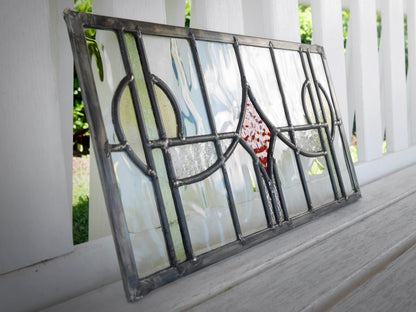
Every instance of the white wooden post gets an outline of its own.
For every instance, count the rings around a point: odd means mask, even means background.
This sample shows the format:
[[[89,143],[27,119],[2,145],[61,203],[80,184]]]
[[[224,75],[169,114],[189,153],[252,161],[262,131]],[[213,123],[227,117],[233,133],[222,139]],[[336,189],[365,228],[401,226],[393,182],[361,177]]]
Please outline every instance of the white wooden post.
[[[376,5],[375,0],[362,1],[354,0],[350,2],[350,14],[349,31],[347,43],[347,75],[348,97],[349,103],[355,105],[356,117],[358,158],[359,162],[374,160],[382,155],[382,140],[380,98],[378,52],[376,21]]]
[[[258,36],[275,39],[299,42],[300,40],[299,14],[298,5],[298,1],[288,0],[275,1],[273,0],[259,0],[255,1],[249,0],[242,0],[243,7],[245,34],[248,35]]]
[[[218,0],[198,0],[192,2],[191,11],[191,27],[194,28],[232,33],[243,34],[244,32],[242,8],[241,0],[230,0],[226,1]]]
[[[314,44],[318,44],[324,47],[330,69],[338,103],[343,121],[345,131],[349,140],[351,135],[348,116],[348,102],[347,95],[346,74],[344,48],[341,0],[319,0],[317,1],[312,1],[313,36],[312,40]]]
[[[398,151],[408,147],[407,107],[406,96],[405,52],[404,49],[404,25],[403,4],[402,0],[381,0],[382,26],[380,49],[381,83],[381,100],[383,104],[386,131],[387,151],[392,152]]]
[[[407,0],[407,19],[408,41],[408,65],[407,88],[408,116],[409,145],[416,145],[416,2],[413,0]]]
[[[170,25],[178,26],[182,27],[185,26],[185,17],[186,1],[182,0],[165,0],[166,12],[166,23]]]
[[[63,7],[73,7],[73,1],[69,0],[52,2],[45,1],[2,1],[0,13],[0,37],[2,41],[0,48],[0,66],[1,70],[0,85],[0,208],[0,274],[14,270],[70,252],[73,248],[71,211],[72,125],[72,82],[61,89],[62,85],[66,84],[72,80],[72,62],[66,30],[58,35],[54,31],[64,31],[62,13]]]
[[[119,17],[158,23],[166,23],[165,0],[129,0],[123,1],[122,5],[118,2],[110,0],[101,0],[99,1],[93,1],[92,6],[93,13],[95,14]],[[90,168],[90,190],[89,213],[89,240],[93,240],[111,234],[107,212],[95,158],[91,147]]]

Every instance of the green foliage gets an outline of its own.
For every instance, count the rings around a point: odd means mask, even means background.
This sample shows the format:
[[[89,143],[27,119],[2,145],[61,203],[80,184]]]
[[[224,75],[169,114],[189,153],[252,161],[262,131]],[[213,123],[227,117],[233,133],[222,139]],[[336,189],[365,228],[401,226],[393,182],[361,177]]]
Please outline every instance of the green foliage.
[[[342,12],[343,30],[344,45],[344,49],[346,49],[346,45],[348,36],[348,28],[350,15],[350,11],[344,10]]]
[[[192,0],[186,0],[185,17],[185,27],[190,27],[191,8],[191,4]]]
[[[301,42],[307,44],[311,44],[312,42],[312,34],[313,30],[312,25],[312,16],[311,7],[309,6],[299,5],[299,18],[300,24]]]
[[[74,0],[74,10],[78,12],[87,13],[91,13],[92,11],[92,0]]]
[[[88,195],[84,195],[79,197],[77,203],[73,207],[73,241],[74,245],[89,241],[88,240],[88,215],[89,199]]]

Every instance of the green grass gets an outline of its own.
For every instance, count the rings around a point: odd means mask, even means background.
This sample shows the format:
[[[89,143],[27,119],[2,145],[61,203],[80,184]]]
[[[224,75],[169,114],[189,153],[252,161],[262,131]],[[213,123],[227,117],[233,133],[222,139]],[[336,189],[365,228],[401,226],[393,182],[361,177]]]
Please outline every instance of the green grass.
[[[89,203],[89,156],[85,157],[73,157],[73,194],[72,198],[73,216],[73,239],[74,245],[82,243],[88,241],[88,219],[89,211],[88,213]]]

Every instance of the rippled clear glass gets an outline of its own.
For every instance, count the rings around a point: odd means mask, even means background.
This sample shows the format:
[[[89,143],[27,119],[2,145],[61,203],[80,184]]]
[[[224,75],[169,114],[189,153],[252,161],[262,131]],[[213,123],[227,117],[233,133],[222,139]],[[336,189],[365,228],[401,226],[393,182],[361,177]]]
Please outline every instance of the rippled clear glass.
[[[310,194],[312,205],[315,208],[327,203],[334,201],[335,197],[333,191],[332,186],[329,175],[328,168],[327,164],[324,157],[316,157],[310,158],[301,156],[301,159],[303,166],[308,187]]]
[[[306,80],[300,57],[299,52],[295,51],[274,49],[275,56],[284,94],[291,119],[293,125],[302,125],[307,123],[307,119],[302,104],[302,87]],[[307,110],[310,118],[314,120],[313,111],[311,107],[308,92],[306,92],[306,96]]]
[[[294,153],[288,146],[278,139],[277,139],[274,150],[274,154],[281,183],[289,217],[291,217],[307,211],[307,205],[302,186],[298,170]]]
[[[154,195],[152,183],[149,178],[142,173],[132,162],[124,152],[112,153],[112,158],[120,193],[127,225],[131,240],[136,263],[140,277],[144,277],[169,266],[169,261],[167,255],[163,234],[161,229],[159,217]]]
[[[236,57],[232,44],[202,41],[197,41],[196,43],[206,87],[216,125],[216,128],[219,133],[236,131],[241,111],[241,101],[242,95],[241,78]]]
[[[169,148],[176,176],[176,178],[184,178],[192,176],[202,172],[214,164],[217,159],[217,156],[214,143],[212,142],[207,142],[203,143],[200,143],[177,146]]]
[[[235,151],[226,163],[226,166],[229,177],[233,195],[237,212],[243,235],[248,235],[263,229],[267,228],[267,223],[264,210],[259,188],[259,184],[253,167],[253,161],[251,157],[243,147],[239,144],[236,148]]]
[[[351,182],[350,174],[347,167],[345,152],[344,152],[342,143],[341,138],[338,127],[336,127],[334,138],[334,148],[338,162],[346,194],[349,195],[353,193],[353,186]]]
[[[191,136],[207,134],[211,133],[208,119],[192,54],[188,41],[183,39],[149,36],[143,36],[148,61],[151,73],[156,75],[166,83],[178,102],[179,109],[181,110],[184,127],[184,132],[185,136]]]
[[[196,255],[202,254],[236,240],[235,232],[231,216],[227,199],[228,196],[225,188],[222,171],[218,170],[205,180],[192,184],[183,186],[179,188],[187,220],[187,223],[193,248]]]
[[[125,75],[126,75],[120,52],[117,37],[113,31],[96,30],[96,42],[99,55],[93,55],[91,59],[91,64],[99,100],[106,133],[109,143],[114,144],[119,143],[116,137],[112,120],[111,109],[111,105],[114,93],[118,85]],[[103,69],[103,80],[100,79],[99,71],[96,60],[97,56],[101,58]]]
[[[241,56],[247,80],[250,87],[258,104],[264,112],[273,125],[278,127],[287,125],[287,124],[282,103],[282,99],[279,91],[269,48],[264,48],[249,46],[240,46]]]

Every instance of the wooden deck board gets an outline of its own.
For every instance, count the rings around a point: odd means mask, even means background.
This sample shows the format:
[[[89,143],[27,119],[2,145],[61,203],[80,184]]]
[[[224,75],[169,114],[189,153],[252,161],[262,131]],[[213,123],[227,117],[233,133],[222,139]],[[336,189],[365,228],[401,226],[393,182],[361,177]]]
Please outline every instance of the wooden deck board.
[[[412,166],[367,185],[362,188],[363,198],[357,202],[286,233],[244,252],[152,292],[141,301],[134,303],[127,303],[124,297],[121,282],[111,284],[50,308],[46,311],[181,311],[185,310],[204,311],[300,311],[312,303],[328,295],[332,289],[342,284],[349,276],[360,273],[363,267],[371,267],[372,263],[385,252],[413,234],[416,222],[416,210],[414,206],[416,198],[416,166]],[[336,308],[340,311],[351,304],[347,296]],[[369,295],[379,290],[370,287],[365,289]],[[407,283],[413,292],[416,293],[416,285]],[[351,296],[359,301],[364,299],[351,292]],[[407,252],[392,263],[400,263]],[[366,285],[382,274],[388,274],[383,271],[371,279]],[[413,280],[416,280],[416,271],[413,269]]]

